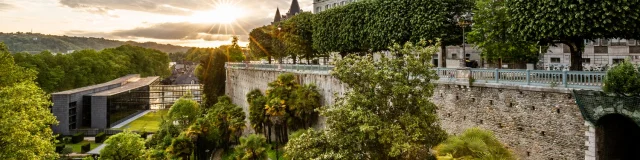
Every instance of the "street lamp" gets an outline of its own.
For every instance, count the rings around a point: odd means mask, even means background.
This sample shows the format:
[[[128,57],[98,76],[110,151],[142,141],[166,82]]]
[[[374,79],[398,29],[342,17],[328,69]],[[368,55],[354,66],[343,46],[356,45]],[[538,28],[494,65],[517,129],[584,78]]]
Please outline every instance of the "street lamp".
[[[472,25],[472,18],[473,20],[472,14],[471,14],[467,12],[462,15],[459,15],[455,16],[459,26],[461,27],[463,32],[462,37],[463,40],[462,45],[462,53],[460,61],[460,67],[461,67],[465,66],[466,52],[466,45],[465,28]]]
[[[284,53],[279,53],[281,54],[279,58],[278,69],[278,70],[282,70],[282,54]],[[278,31],[276,37],[277,38],[279,39],[280,37],[280,35],[279,35],[282,28],[281,29],[281,24],[278,24],[278,29],[277,27]],[[276,43],[278,44],[278,51],[282,52],[282,49],[281,42]]]

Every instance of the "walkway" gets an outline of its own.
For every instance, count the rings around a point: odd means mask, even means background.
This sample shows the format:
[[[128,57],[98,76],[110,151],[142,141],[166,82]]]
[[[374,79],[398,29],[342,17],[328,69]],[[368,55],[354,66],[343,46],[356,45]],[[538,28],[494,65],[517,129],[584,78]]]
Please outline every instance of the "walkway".
[[[144,111],[140,113],[139,114],[132,117],[110,128],[112,129],[116,129],[121,128],[135,120],[141,117],[150,112],[151,112],[151,110],[148,110]]]

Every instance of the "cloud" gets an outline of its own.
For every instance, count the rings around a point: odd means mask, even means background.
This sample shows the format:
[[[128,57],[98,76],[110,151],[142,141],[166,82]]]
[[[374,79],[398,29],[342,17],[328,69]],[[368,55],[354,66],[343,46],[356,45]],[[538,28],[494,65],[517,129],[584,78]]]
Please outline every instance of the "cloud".
[[[6,10],[14,8],[14,6],[10,4],[0,1],[0,11]]]
[[[230,40],[232,36],[236,35],[239,36],[240,41],[248,41],[248,33],[251,29],[268,24],[272,20],[263,18],[264,19],[255,19],[252,21],[244,23],[225,24],[205,23],[179,22],[160,23],[154,24],[148,24],[147,26],[139,27],[131,29],[117,30],[105,33],[106,32],[96,32],[76,30],[68,31],[64,34],[79,36],[102,37],[113,39],[130,39],[143,38],[152,39],[175,40],[193,40],[216,41],[225,41]]]
[[[287,12],[292,1],[293,0],[59,0],[59,3],[64,6],[77,9],[104,10],[104,11],[117,9],[146,12],[159,14],[172,15],[190,15],[195,11],[204,11],[213,9],[218,3],[229,3],[240,6],[247,9],[253,10],[261,16],[265,14],[265,12],[274,15],[276,7],[280,8],[283,14]],[[313,2],[312,0],[299,0],[302,9],[310,9]]]

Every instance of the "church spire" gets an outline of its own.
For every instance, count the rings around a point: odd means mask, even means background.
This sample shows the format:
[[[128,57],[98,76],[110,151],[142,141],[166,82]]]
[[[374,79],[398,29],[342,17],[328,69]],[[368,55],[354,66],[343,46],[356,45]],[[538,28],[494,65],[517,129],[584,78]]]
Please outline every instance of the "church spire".
[[[299,4],[297,0],[292,0],[292,2],[289,10],[288,15],[291,16],[295,15],[301,12],[301,10]]]
[[[280,22],[282,17],[281,18],[282,15],[280,13],[279,8],[277,8],[274,18],[273,24],[274,23]]]

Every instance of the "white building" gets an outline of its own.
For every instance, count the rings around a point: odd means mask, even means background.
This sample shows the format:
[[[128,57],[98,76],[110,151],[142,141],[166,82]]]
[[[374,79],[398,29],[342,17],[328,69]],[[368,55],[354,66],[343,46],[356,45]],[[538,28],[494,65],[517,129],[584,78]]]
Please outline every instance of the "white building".
[[[313,6],[314,10],[313,13],[318,13],[334,7],[341,6],[354,2],[356,2],[359,0],[314,0]]]
[[[610,66],[628,59],[635,64],[640,63],[640,41],[635,40],[617,39],[605,40],[607,39],[597,39],[595,42],[585,41],[586,46],[582,58],[583,66],[585,70],[601,70],[602,67]],[[566,69],[571,63],[571,54],[568,46],[563,44],[557,44],[557,46],[549,48],[548,52],[546,52],[540,61],[542,66],[545,69],[552,69],[561,67]]]

